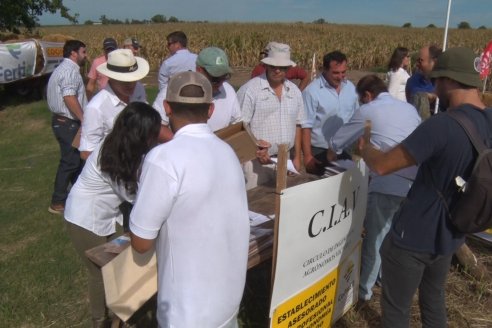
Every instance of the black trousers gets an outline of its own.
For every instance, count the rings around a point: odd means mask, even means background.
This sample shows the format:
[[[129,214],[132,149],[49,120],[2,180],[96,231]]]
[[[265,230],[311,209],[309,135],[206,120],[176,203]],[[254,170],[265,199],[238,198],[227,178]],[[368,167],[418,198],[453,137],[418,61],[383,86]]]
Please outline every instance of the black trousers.
[[[409,327],[410,308],[414,294],[419,290],[419,304],[423,328],[447,328],[447,318],[445,302],[445,283],[451,262],[452,254],[446,255],[436,255],[409,251],[395,245],[388,234],[382,244],[380,252],[382,259],[382,270],[383,274],[382,283],[382,327],[387,328],[405,328]]]
[[[83,167],[83,162],[80,157],[79,149],[72,147],[72,142],[80,126],[80,122],[58,115],[52,115],[52,130],[59,144],[61,155],[54,183],[54,189],[51,200],[52,204],[64,204],[68,195],[69,186],[74,184]]]

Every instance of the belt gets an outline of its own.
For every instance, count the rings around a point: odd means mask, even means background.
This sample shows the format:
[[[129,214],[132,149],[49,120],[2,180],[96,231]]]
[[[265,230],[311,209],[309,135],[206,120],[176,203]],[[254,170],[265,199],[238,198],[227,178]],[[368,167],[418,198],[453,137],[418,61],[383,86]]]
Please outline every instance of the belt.
[[[53,117],[57,119],[66,120],[68,120],[75,123],[79,123],[80,125],[80,121],[79,120],[75,120],[59,114],[53,113]]]

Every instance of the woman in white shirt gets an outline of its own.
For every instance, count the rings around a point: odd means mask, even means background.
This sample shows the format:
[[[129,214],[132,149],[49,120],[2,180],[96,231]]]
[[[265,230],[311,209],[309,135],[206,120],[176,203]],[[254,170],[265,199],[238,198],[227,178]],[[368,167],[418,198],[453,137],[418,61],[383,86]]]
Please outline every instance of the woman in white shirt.
[[[391,57],[390,61],[388,65],[389,72],[387,74],[388,86],[388,90],[390,94],[394,97],[398,99],[406,102],[405,88],[407,80],[410,76],[406,70],[410,63],[409,49],[402,47],[397,47],[394,51]]]
[[[141,102],[134,102],[125,107],[115,120],[113,129],[98,147],[92,152],[75,184],[70,191],[66,204],[64,214],[68,233],[77,252],[89,271],[89,296],[93,323],[93,327],[104,327],[106,323],[106,311],[103,280],[100,268],[85,256],[85,251],[105,243],[121,234],[121,228],[116,231],[116,223],[122,224],[122,215],[119,206],[123,201],[133,202],[137,188],[137,183],[141,165],[145,154],[156,145],[161,123],[161,118],[157,111],[149,105]]]

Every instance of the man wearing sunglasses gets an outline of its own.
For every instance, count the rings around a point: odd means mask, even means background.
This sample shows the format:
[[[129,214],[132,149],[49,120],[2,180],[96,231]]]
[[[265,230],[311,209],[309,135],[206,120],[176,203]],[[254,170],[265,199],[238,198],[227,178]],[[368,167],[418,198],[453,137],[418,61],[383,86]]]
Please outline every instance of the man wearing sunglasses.
[[[288,144],[289,148],[293,148],[293,163],[296,169],[300,169],[301,149],[301,130],[300,125],[303,119],[304,109],[301,92],[295,84],[286,79],[286,73],[289,67],[297,65],[290,58],[290,47],[285,44],[272,42],[267,56],[261,60],[266,66],[266,72],[252,79],[240,88],[238,92],[238,98],[242,113],[242,118],[250,127],[252,132],[259,141],[259,148],[257,152],[257,160],[247,163],[244,169],[247,182],[247,190],[272,178],[270,170],[266,170],[262,165],[272,163],[271,157],[277,155],[279,144]]]
[[[167,84],[170,77],[177,73],[185,71],[194,71],[197,55],[190,52],[187,48],[187,37],[185,33],[181,31],[175,31],[166,36],[167,45],[170,55],[162,64],[159,70],[158,78],[159,90],[162,90]]]

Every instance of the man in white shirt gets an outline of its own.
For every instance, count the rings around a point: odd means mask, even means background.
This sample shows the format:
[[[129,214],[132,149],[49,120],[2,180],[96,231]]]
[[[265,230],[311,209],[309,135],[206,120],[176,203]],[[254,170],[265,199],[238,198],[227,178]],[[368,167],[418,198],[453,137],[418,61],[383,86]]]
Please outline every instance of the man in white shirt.
[[[142,102],[146,102],[146,95],[144,87],[139,81],[145,77],[149,71],[149,64],[145,59],[134,56],[131,50],[127,49],[117,49],[108,54],[108,61],[97,67],[99,72],[109,77],[108,85],[94,96],[85,108],[85,118],[82,124],[80,145],[79,148],[81,158],[85,160],[101,141],[112,129],[114,121],[119,113],[131,102],[137,101]]]
[[[82,164],[79,152],[76,148],[72,147],[72,142],[84,118],[83,109],[87,102],[86,92],[81,74],[80,73],[80,67],[86,62],[86,46],[83,42],[76,40],[71,40],[64,43],[63,54],[64,58],[62,62],[54,71],[49,80],[47,88],[47,99],[49,108],[52,113],[52,130],[59,144],[61,156],[55,179],[51,203],[48,209],[49,212],[55,214],[62,214],[68,194],[68,188],[70,184],[74,184],[82,168]]]
[[[163,89],[167,84],[171,76],[177,73],[185,71],[194,71],[195,69],[197,55],[190,52],[187,48],[187,37],[185,33],[181,31],[176,31],[171,33],[166,37],[167,43],[167,47],[170,53],[170,55],[162,64],[159,70],[158,78],[159,90]]]
[[[212,88],[209,82],[203,75],[193,72],[181,72],[170,78],[165,104],[166,112],[170,120],[170,125],[175,135],[172,140],[156,147],[146,156],[142,169],[136,201],[130,217],[131,244],[139,252],[145,252],[153,248],[155,243],[158,267],[158,301],[157,316],[160,327],[199,327],[204,328],[237,327],[237,315],[243,292],[246,274],[249,244],[249,222],[246,193],[241,167],[233,150],[215,135],[206,123],[214,108],[212,101]]]
[[[202,50],[197,57],[196,66],[196,71],[204,75],[208,79],[212,86],[214,109],[212,115],[207,122],[212,131],[216,131],[238,122],[241,121],[241,113],[239,104],[235,90],[227,81],[232,73],[226,53],[222,49],[215,47],[209,47]],[[167,87],[160,90],[154,102],[153,106],[161,115],[164,111],[164,102],[167,91]],[[172,133],[168,127],[169,123],[169,118],[163,114],[163,124],[167,127],[166,142],[172,138]]]

